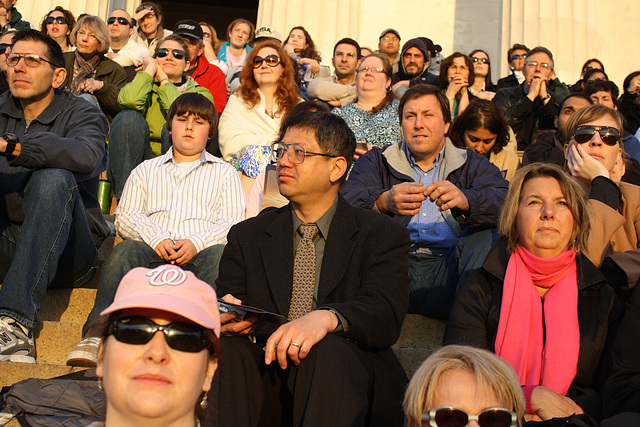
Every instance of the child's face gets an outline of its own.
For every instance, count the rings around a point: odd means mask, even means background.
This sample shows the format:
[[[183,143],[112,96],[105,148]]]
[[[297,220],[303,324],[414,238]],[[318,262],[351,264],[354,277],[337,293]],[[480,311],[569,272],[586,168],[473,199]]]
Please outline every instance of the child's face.
[[[171,126],[171,133],[174,150],[179,154],[183,156],[198,156],[204,150],[209,137],[210,122],[198,116],[190,114],[179,115],[175,115],[172,119]]]

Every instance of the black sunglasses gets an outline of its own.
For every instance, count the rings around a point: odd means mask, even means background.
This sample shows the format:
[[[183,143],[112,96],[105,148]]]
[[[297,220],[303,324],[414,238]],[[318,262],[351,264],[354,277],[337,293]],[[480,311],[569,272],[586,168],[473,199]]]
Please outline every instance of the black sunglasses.
[[[160,331],[164,333],[167,344],[173,349],[184,352],[196,353],[201,351],[209,346],[206,330],[198,326],[184,323],[176,322],[166,325],[158,325],[150,319],[143,317],[132,316],[130,317],[124,317],[114,321],[109,325],[108,334],[113,335],[116,340],[125,344],[138,345],[143,345],[149,342],[153,337],[156,332]]]
[[[517,416],[515,412],[502,408],[490,408],[482,411],[476,415],[470,415],[466,412],[460,409],[453,407],[440,407],[427,411],[423,411],[422,420],[428,422],[428,425],[434,427],[464,427],[468,425],[471,420],[475,420],[481,427],[517,427]]]
[[[484,64],[489,64],[489,59],[487,58],[482,58],[472,57],[470,58],[472,62],[477,63],[475,62],[480,62]]]
[[[148,9],[153,9],[153,6],[149,4],[142,4],[136,9],[135,13],[137,13],[141,11],[141,10]]]
[[[621,136],[620,131],[616,128],[608,126],[601,126],[586,125],[577,127],[573,133],[573,137],[576,142],[581,144],[589,142],[594,136],[596,132],[598,132],[603,143],[610,146],[613,146],[620,141]]]
[[[253,61],[253,68],[257,68],[261,67],[263,62],[266,62],[267,65],[271,67],[275,67],[281,62],[279,57],[276,55],[268,55],[267,57],[263,58],[259,56],[256,56]]]
[[[119,24],[124,26],[125,25],[131,27],[131,24],[126,18],[122,17],[109,17],[107,20],[107,24],[110,25],[114,24],[117,21]]]
[[[5,53],[7,49],[12,45],[8,43],[0,43],[0,55]]]
[[[185,56],[183,51],[178,49],[174,49],[170,50],[166,48],[158,48],[156,52],[156,57],[160,58],[164,58],[165,57],[171,52],[172,56],[176,59],[178,60],[182,60]]]
[[[50,16],[48,17],[47,17],[45,21],[45,25],[49,25],[54,23],[54,21],[61,25],[67,24],[67,23],[66,19],[62,16],[54,17]]]
[[[523,58],[521,59],[526,59],[527,55],[528,54],[515,54],[510,57],[510,61],[512,61],[517,60]]]

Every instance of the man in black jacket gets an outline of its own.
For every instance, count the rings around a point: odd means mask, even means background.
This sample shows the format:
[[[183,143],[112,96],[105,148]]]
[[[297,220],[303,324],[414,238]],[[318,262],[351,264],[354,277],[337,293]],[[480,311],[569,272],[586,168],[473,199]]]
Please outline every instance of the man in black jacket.
[[[508,51],[508,59],[509,67],[512,73],[509,76],[499,79],[497,83],[497,89],[508,88],[517,86],[523,82],[524,80],[523,68],[526,57],[529,52],[529,48],[522,44],[515,43]]]
[[[11,53],[7,57],[7,69],[10,91],[0,96],[0,230],[0,281],[0,361],[35,363],[35,349],[32,331],[36,323],[38,310],[42,307],[47,288],[53,285],[81,286],[92,277],[98,262],[97,248],[108,234],[108,228],[103,218],[97,198],[98,176],[107,167],[106,140],[108,125],[106,118],[98,108],[68,93],[57,90],[66,79],[65,62],[59,45],[48,36],[34,30],[24,30],[16,33]]]
[[[400,66],[398,72],[394,73],[392,77],[392,89],[398,98],[402,96],[409,86],[422,83],[431,84],[435,86],[439,86],[438,78],[429,72],[430,59],[430,55],[426,45],[420,38],[415,38],[406,42],[402,49]]]

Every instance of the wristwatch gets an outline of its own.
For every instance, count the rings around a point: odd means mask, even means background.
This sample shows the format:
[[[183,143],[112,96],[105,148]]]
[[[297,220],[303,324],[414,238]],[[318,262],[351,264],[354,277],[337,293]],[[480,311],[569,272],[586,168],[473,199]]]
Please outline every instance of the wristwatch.
[[[5,151],[2,153],[0,153],[3,157],[13,158],[16,157],[12,155],[13,151],[14,151],[16,146],[19,141],[19,138],[12,133],[5,133],[3,136],[7,144]]]

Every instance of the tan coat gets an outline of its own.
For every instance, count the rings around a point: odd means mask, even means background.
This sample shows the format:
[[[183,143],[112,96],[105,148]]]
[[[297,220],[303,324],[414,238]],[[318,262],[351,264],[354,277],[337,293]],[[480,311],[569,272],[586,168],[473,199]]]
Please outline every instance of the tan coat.
[[[640,276],[640,250],[638,245],[640,233],[640,187],[624,182],[618,183],[622,196],[622,200],[617,212],[612,209],[604,203],[591,199],[588,202],[591,225],[591,230],[588,240],[586,255],[598,268],[605,257],[610,256],[614,262],[626,272],[629,286],[633,287]]]

